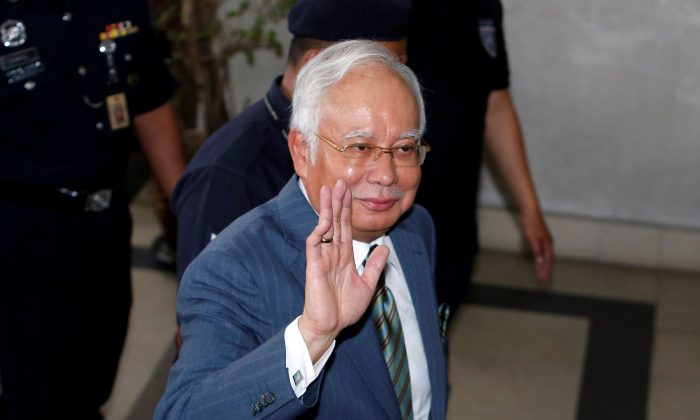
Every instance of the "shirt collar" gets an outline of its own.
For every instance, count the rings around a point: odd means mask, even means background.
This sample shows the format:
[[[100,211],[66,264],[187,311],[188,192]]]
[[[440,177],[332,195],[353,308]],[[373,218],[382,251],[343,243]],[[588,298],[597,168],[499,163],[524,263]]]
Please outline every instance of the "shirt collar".
[[[356,266],[359,272],[360,268],[368,253],[370,248],[374,245],[384,245],[388,247],[390,251],[387,263],[400,271],[400,266],[396,252],[390,237],[386,235],[384,235],[368,243],[353,240],[353,249]]]
[[[319,216],[318,212],[314,209],[310,202],[310,200],[307,192],[301,178],[299,177],[297,181],[299,187],[304,197],[309,204],[312,208],[316,214],[318,216]]]

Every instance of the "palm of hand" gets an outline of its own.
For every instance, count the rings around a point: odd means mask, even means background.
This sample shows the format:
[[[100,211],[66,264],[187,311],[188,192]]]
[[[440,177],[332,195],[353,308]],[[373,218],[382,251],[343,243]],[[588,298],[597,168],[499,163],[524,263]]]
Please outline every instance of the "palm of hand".
[[[330,188],[324,186],[321,191],[321,207],[319,223],[306,241],[307,261],[304,317],[308,326],[318,335],[329,335],[334,338],[344,328],[357,322],[367,309],[374,293],[377,281],[388,256],[388,247],[378,247],[367,262],[364,273],[361,277],[356,270],[352,244],[351,209],[351,192],[343,181],[337,181],[331,196]],[[333,237],[332,243],[320,243],[323,237]]]

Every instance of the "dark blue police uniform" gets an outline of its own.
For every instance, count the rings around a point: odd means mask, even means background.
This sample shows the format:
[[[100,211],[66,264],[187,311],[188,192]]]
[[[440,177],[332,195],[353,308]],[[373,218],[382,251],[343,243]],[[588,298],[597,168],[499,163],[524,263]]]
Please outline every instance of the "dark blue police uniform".
[[[99,418],[98,408],[109,396],[125,337],[131,298],[130,271],[130,243],[131,223],[124,191],[124,173],[128,156],[133,146],[132,118],[166,103],[176,86],[156,46],[146,1],[129,0],[116,2],[77,0],[68,1],[4,0],[0,4],[0,202],[0,374],[7,419]]]
[[[438,249],[436,275],[439,300],[454,307],[462,302],[468,289],[474,257],[478,249],[476,212],[479,177],[482,160],[484,128],[488,97],[492,91],[507,88],[509,84],[509,71],[502,22],[502,6],[498,0],[459,1],[455,0],[414,0],[412,20],[408,40],[408,64],[423,83],[426,108],[427,128],[425,139],[432,146],[432,150],[422,167],[422,178],[416,201],[428,209],[435,223]],[[454,205],[454,198],[457,193],[466,205]],[[461,57],[463,65],[456,65],[457,57]]]
[[[281,76],[276,79],[263,99],[255,103],[214,133],[199,150],[184,172],[173,193],[173,207],[178,220],[178,238],[177,263],[178,275],[181,276],[187,266],[209,242],[219,232],[240,215],[275,196],[288,181],[294,170],[286,139],[291,109],[291,105],[280,89]]]

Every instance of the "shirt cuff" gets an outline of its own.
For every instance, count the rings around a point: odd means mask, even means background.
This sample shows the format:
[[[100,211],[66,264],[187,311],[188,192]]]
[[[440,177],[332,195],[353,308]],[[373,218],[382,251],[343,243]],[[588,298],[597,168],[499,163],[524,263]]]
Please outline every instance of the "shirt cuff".
[[[299,329],[298,324],[299,317],[298,317],[288,325],[284,334],[286,353],[286,365],[288,372],[290,383],[297,398],[300,398],[311,384],[319,375],[333,351],[335,344],[335,340],[314,366],[312,363],[308,349]]]

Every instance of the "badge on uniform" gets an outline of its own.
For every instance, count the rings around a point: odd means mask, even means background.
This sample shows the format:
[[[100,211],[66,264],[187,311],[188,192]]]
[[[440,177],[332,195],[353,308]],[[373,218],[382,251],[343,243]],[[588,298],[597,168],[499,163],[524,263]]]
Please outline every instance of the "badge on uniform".
[[[0,26],[0,39],[3,45],[8,48],[21,46],[27,41],[27,35],[26,28],[23,22],[21,21],[10,19],[6,19]]]
[[[18,82],[35,76],[44,71],[44,67],[36,47],[30,47],[8,54],[0,56],[0,70],[6,74],[8,84],[13,84]]]
[[[107,96],[106,100],[110,126],[113,131],[128,127],[130,124],[129,115],[126,97],[125,93],[118,93]]]
[[[491,58],[496,58],[498,54],[497,50],[496,33],[496,27],[495,23],[493,19],[478,19],[479,34],[482,45]]]
[[[127,20],[106,25],[105,27],[105,31],[99,34],[100,41],[103,41],[107,39],[114,39],[125,36],[133,34],[139,32],[139,28],[137,25],[133,25],[131,21]]]
[[[14,50],[8,54],[0,55],[0,69],[5,75],[8,84],[13,84],[34,77],[44,71],[44,65],[36,47],[28,47],[18,50]],[[22,21],[11,19],[6,19],[0,26],[0,41],[5,48],[15,48],[21,46],[26,43],[28,37],[26,26]],[[30,80],[25,83],[26,90],[32,90],[37,83]]]

